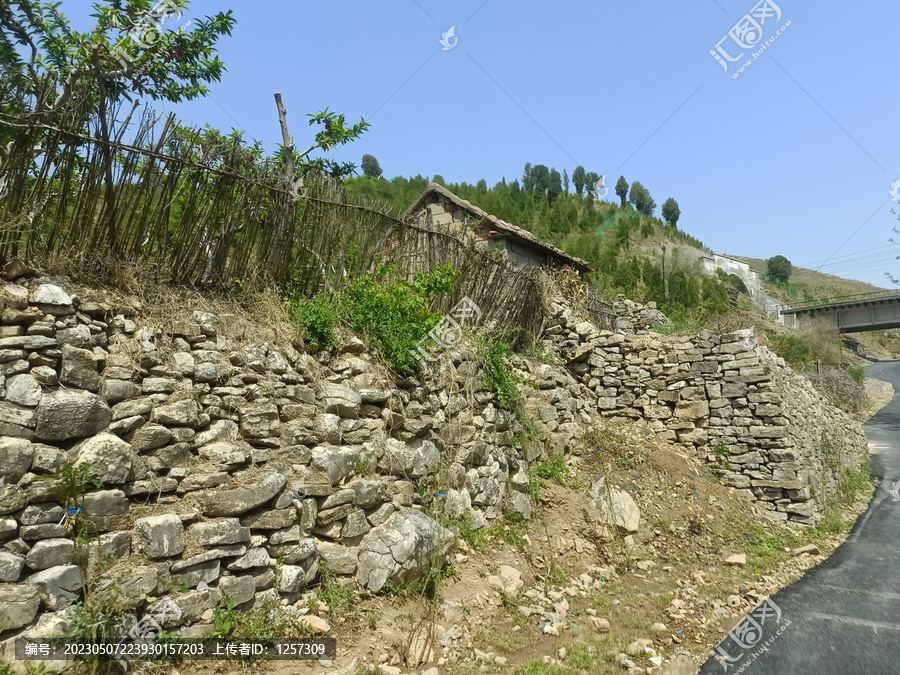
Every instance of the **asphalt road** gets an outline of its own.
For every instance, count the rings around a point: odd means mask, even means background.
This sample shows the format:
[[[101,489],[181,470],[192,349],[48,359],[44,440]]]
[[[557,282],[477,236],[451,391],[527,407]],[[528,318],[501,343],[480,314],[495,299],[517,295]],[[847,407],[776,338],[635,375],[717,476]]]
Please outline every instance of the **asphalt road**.
[[[900,674],[900,499],[896,500],[890,492],[894,483],[900,481],[900,395],[895,395],[894,400],[863,426],[870,445],[872,475],[883,479],[868,509],[858,520],[849,537],[831,557],[806,574],[801,580],[770,598],[782,615],[777,623],[775,608],[766,607],[768,616],[756,617],[756,625],[743,623],[753,630],[743,638],[744,649],[730,637],[720,645],[729,658],[738,658],[726,668],[729,675],[739,672],[755,675],[839,675]],[[868,376],[891,382],[900,393],[900,360],[877,362],[866,369]],[[722,663],[711,657],[700,671],[701,675],[725,674]]]

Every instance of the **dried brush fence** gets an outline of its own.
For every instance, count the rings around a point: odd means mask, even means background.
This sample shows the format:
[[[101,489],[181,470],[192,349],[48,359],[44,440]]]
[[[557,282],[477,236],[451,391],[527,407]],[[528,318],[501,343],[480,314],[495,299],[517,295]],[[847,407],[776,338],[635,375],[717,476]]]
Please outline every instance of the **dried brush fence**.
[[[481,322],[516,332],[515,342],[528,341],[540,330],[544,304],[538,270],[525,271],[495,258],[453,235],[396,218],[382,206],[350,202],[341,182],[310,174],[300,184],[286,178],[280,168],[259,162],[238,139],[211,152],[196,141],[198,134],[185,133],[172,115],[164,121],[145,110],[129,143],[122,142],[124,131],[107,144],[95,135],[26,120],[0,117],[0,138],[15,138],[0,161],[0,181],[5,182],[5,197],[0,200],[0,257],[20,256],[33,261],[65,260],[68,270],[101,275],[111,267],[135,263],[156,283],[174,282],[200,288],[226,287],[250,278],[276,283],[301,298],[335,291],[384,264],[398,263],[397,274],[407,275],[452,261],[459,272],[455,297],[441,299],[436,310],[447,311],[466,295],[482,310]]]

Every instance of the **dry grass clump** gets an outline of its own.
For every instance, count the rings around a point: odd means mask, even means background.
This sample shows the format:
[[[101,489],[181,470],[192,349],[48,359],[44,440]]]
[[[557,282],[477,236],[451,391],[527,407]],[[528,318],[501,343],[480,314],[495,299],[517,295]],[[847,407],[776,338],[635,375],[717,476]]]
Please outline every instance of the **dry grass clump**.
[[[193,312],[200,311],[218,315],[238,315],[245,324],[244,339],[254,342],[273,342],[277,344],[291,344],[296,338],[296,328],[289,319],[288,310],[273,283],[258,270],[252,270],[245,279],[231,279],[224,289],[214,290],[173,283],[153,264],[145,262],[125,262],[105,258],[83,259],[47,255],[28,262],[45,275],[59,275],[68,277],[84,291],[82,299],[110,305],[114,312],[139,317],[141,327],[153,327],[158,335],[171,335],[179,323],[194,322]]]

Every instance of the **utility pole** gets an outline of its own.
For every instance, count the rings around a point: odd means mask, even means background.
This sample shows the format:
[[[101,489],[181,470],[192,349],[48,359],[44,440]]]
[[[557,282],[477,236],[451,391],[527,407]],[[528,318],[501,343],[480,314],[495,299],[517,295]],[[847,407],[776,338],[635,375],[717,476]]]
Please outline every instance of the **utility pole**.
[[[665,302],[667,299],[667,279],[665,269],[665,261],[667,246],[666,244],[663,244],[662,249],[662,262],[661,266],[662,272],[662,283],[663,301]]]

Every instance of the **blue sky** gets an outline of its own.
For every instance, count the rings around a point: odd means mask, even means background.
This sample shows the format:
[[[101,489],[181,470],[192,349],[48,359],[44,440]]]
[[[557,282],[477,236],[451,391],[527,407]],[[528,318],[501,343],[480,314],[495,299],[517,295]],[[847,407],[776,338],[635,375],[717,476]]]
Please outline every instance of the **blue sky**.
[[[900,277],[900,264],[888,241],[897,222],[889,190],[900,177],[900,137],[897,133],[898,87],[895,78],[900,49],[895,33],[897,6],[885,0],[860,0],[852,4],[778,1],[781,18],[771,15],[762,26],[762,41],[745,52],[742,63],[789,20],[790,24],[736,80],[709,53],[756,4],[755,0],[584,2],[572,0],[393,0],[384,4],[354,0],[194,0],[186,17],[233,9],[238,23],[234,33],[219,44],[228,71],[209,98],[174,107],[186,123],[241,128],[272,150],[281,139],[273,93],[282,92],[298,147],[313,137],[304,114],[328,107],[354,120],[364,116],[373,127],[362,139],[336,153],[335,160],[359,162],[363,152],[376,155],[387,177],[440,174],[449,182],[516,179],[527,161],[572,170],[578,163],[615,181],[619,174],[645,184],[658,204],[674,196],[683,211],[679,226],[718,252],[765,258],[778,254],[814,268],[833,255],[823,270],[889,287],[886,270]],[[64,0],[63,9],[80,25],[86,3]],[[441,35],[453,25],[458,41],[452,49],[442,50]],[[734,57],[742,51],[729,37],[722,47]]]

